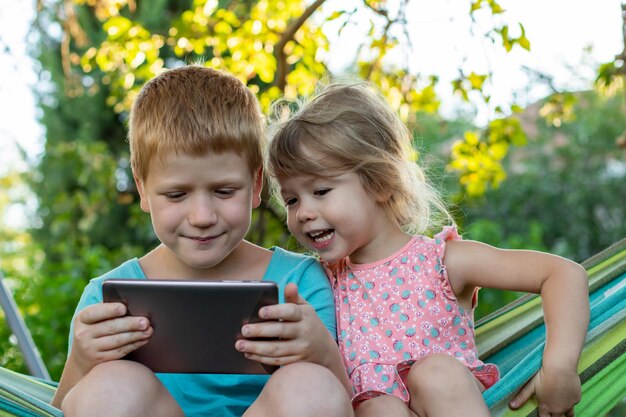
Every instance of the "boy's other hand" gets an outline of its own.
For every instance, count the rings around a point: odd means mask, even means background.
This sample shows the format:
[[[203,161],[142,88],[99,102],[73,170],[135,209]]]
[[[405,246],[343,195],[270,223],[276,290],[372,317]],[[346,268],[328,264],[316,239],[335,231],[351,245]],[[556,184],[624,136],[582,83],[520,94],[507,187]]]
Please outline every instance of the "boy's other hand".
[[[120,359],[132,351],[144,345],[148,342],[153,330],[147,318],[126,316],[126,306],[121,303],[101,303],[88,306],[77,314],[74,323],[73,343],[68,361],[72,361],[84,375],[96,365],[103,362]]]
[[[300,361],[310,362],[325,366],[328,349],[337,349],[335,341],[317,315],[314,309],[304,298],[299,295],[297,285],[290,282],[285,288],[285,303],[263,307],[259,312],[260,317],[266,321],[243,326],[242,333],[245,338],[236,342],[236,349],[244,353],[247,358],[269,365],[277,365],[281,366]],[[258,337],[274,339],[259,341],[249,339]]]

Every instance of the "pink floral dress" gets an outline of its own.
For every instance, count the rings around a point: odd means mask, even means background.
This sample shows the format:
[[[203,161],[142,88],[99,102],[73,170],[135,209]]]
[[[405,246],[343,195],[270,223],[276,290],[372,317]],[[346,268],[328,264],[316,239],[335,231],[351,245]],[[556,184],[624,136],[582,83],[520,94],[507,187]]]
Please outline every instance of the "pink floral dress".
[[[485,364],[479,359],[474,339],[473,311],[477,300],[477,289],[474,295],[472,309],[467,311],[459,305],[453,292],[443,262],[446,241],[460,239],[455,227],[447,227],[432,239],[424,236],[415,236],[397,253],[383,260],[369,264],[353,264],[347,259],[328,270],[333,286],[336,308],[339,344],[354,393],[352,401],[355,406],[366,399],[385,394],[394,395],[408,403],[409,393],[403,380],[414,362],[431,354],[440,353],[449,354],[465,364],[480,382],[487,388],[499,380],[499,370],[494,364]]]

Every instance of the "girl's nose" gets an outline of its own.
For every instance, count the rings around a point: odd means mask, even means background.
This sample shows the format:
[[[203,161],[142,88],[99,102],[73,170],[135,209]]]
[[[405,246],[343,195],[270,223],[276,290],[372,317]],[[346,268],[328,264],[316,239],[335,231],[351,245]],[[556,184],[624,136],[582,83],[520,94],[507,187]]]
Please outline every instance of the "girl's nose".
[[[299,222],[305,222],[313,220],[316,218],[316,214],[314,210],[307,206],[305,206],[301,204],[296,214],[296,217]]]

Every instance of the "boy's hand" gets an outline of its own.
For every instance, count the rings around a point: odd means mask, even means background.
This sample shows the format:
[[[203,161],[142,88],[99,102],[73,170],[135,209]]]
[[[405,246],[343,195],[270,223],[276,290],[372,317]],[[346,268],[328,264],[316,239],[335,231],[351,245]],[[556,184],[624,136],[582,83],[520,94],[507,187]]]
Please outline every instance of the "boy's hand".
[[[331,349],[337,350],[337,345],[330,334],[317,315],[313,307],[301,297],[295,284],[288,284],[285,288],[285,304],[280,304],[263,307],[258,314],[267,322],[247,324],[242,329],[242,335],[247,338],[236,342],[236,349],[244,353],[247,358],[269,365],[277,365],[281,366],[300,361],[312,362],[324,366],[328,366],[325,362],[328,357],[327,352]],[[257,337],[277,339],[275,340],[263,341],[249,340]]]
[[[101,303],[88,306],[78,313],[74,322],[73,344],[68,361],[72,361],[82,374],[88,373],[93,367],[102,362],[119,359],[123,357],[130,352],[144,345],[148,342],[153,330],[147,318],[126,316],[126,307],[121,303]]]
[[[510,407],[514,409],[520,408],[534,393],[537,399],[538,405],[538,413],[539,417],[563,416],[570,417],[574,416],[574,406],[581,400],[581,385],[579,376],[576,370],[561,371],[553,370],[549,371],[542,367],[537,374],[521,388],[510,403]]]

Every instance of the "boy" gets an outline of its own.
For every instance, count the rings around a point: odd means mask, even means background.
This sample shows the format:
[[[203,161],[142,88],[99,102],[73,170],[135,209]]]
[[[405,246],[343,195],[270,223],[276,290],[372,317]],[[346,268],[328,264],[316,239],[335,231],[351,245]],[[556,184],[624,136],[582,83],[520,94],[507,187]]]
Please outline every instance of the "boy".
[[[131,167],[139,193],[141,209],[150,214],[154,230],[162,244],[139,259],[132,259],[106,274],[89,282],[77,307],[70,338],[71,348],[60,383],[52,404],[63,409],[66,416],[240,416],[312,415],[345,416],[352,413],[345,387],[347,382],[337,347],[331,335],[335,334],[334,311],[331,292],[323,271],[315,259],[276,248],[267,251],[243,239],[250,225],[251,210],[260,204],[262,183],[263,120],[256,98],[240,81],[229,75],[200,66],[187,66],[162,73],[143,87],[131,111],[129,134]],[[242,339],[235,347],[248,357],[266,364],[283,366],[270,377],[259,375],[155,374],[140,364],[119,359],[149,341],[152,329],[147,318],[125,316],[125,306],[119,303],[102,303],[102,281],[115,277],[146,279],[266,279],[278,282],[287,303],[263,308],[260,313],[268,322],[244,326],[241,333],[247,337],[279,337],[280,341],[264,342]]]

